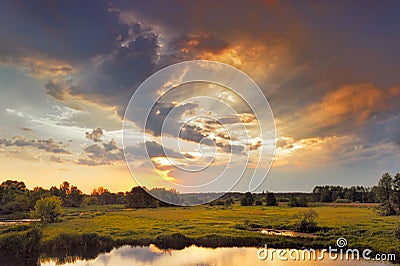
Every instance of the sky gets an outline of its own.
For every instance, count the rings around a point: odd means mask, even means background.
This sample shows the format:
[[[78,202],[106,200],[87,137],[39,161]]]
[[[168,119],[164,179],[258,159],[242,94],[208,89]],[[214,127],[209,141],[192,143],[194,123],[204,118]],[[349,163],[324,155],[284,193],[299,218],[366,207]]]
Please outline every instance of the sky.
[[[94,188],[102,186],[112,191],[128,191],[140,180],[148,187],[164,185],[154,181],[156,176],[176,187],[202,184],[227,165],[231,176],[240,175],[239,165],[246,161],[246,172],[261,169],[269,174],[255,191],[310,191],[318,184],[374,186],[383,172],[396,173],[400,171],[400,32],[399,1],[393,1],[165,1],[5,1],[0,10],[0,178],[24,181],[29,188],[40,186],[46,188],[66,180],[88,193]],[[143,90],[143,97],[161,97],[149,112],[148,123],[135,119],[143,113],[145,102],[138,101],[123,120],[130,99],[146,79],[166,67],[191,60],[212,60],[233,66],[255,81],[269,104],[257,105],[258,110],[272,110],[274,121],[257,118],[243,99],[224,86],[212,83],[179,84],[190,76],[193,70],[183,68],[164,77],[164,84]],[[210,163],[215,166],[207,171],[197,171],[194,177],[176,167],[201,167]],[[256,88],[247,89],[237,82],[234,86],[248,95],[255,95]],[[270,138],[260,137],[261,127],[269,127]],[[161,131],[163,122],[168,118],[164,140]],[[229,82],[233,78],[225,73],[217,76]],[[233,190],[246,191],[246,186],[237,185]],[[129,136],[123,134],[123,125],[129,128]],[[161,89],[169,86],[175,88],[167,93]],[[272,132],[275,150],[271,150]],[[124,150],[130,159],[125,161]],[[262,163],[256,164],[257,157]]]

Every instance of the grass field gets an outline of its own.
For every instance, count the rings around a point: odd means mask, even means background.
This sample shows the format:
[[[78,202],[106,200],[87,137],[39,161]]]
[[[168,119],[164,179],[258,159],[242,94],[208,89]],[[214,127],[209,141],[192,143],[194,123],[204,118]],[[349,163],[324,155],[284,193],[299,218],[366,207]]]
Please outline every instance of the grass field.
[[[261,234],[261,228],[280,229],[292,229],[296,219],[294,215],[307,208],[295,208],[282,205],[273,207],[259,206],[242,206],[235,204],[229,207],[207,205],[192,207],[158,208],[150,209],[125,209],[123,205],[92,206],[81,208],[65,208],[61,222],[44,225],[39,223],[18,225],[0,228],[0,264],[16,264],[16,259],[20,260],[20,265],[25,265],[28,260],[34,264],[40,256],[66,258],[71,257],[94,258],[100,253],[111,250],[112,247],[128,244],[133,245],[144,245],[155,244],[162,248],[181,248],[194,244],[207,247],[230,246],[265,246],[280,248],[308,248],[321,249],[336,246],[336,240],[340,237],[347,238],[348,248],[371,249],[375,253],[395,254],[398,262],[400,262],[400,241],[394,237],[394,229],[400,222],[400,216],[380,216],[376,211],[376,206],[369,204],[314,204],[309,207],[318,213],[317,223],[319,230],[311,237],[297,236],[293,237]]]
[[[63,233],[74,234],[95,233],[101,236],[109,237],[119,243],[129,243],[133,240],[147,239],[148,240],[155,239],[161,235],[167,235],[178,233],[192,239],[200,239],[206,237],[239,238],[254,239],[249,246],[259,242],[260,246],[267,244],[282,246],[290,245],[295,247],[311,245],[315,247],[334,246],[337,238],[344,237],[348,240],[348,247],[369,248],[377,252],[394,253],[398,254],[400,250],[400,241],[395,239],[393,232],[394,228],[400,221],[400,217],[384,217],[377,214],[373,205],[356,205],[311,206],[318,214],[317,223],[321,230],[315,234],[319,237],[312,239],[296,238],[277,236],[267,236],[260,234],[259,230],[240,230],[234,225],[247,223],[260,228],[289,229],[294,222],[293,216],[305,208],[293,208],[285,206],[270,207],[262,206],[244,206],[234,205],[228,208],[217,206],[202,206],[181,208],[133,209],[124,209],[121,205],[103,206],[95,206],[77,209],[66,209],[62,222],[48,225],[43,228],[43,242],[50,241]]]

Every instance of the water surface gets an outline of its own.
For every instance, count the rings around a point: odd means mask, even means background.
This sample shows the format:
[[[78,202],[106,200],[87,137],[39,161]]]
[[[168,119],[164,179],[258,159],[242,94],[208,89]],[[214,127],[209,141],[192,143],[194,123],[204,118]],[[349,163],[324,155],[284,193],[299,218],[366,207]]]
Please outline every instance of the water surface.
[[[366,260],[354,261],[339,261],[341,260],[334,261],[325,256],[325,260],[321,261],[294,261],[290,260],[286,261],[279,261],[278,259],[270,260],[259,260],[258,255],[259,248],[245,247],[223,248],[206,248],[194,246],[194,245],[181,250],[162,250],[153,245],[143,247],[122,246],[114,249],[108,253],[101,254],[94,259],[88,260],[82,259],[75,257],[68,257],[63,262],[56,258],[42,258],[39,264],[44,266],[57,265],[80,265],[84,266],[89,265],[115,265],[122,266],[126,265],[159,266],[174,265],[195,266],[218,266],[223,265],[236,266],[291,265],[366,265],[370,266],[381,265],[390,265],[389,263],[365,261]]]

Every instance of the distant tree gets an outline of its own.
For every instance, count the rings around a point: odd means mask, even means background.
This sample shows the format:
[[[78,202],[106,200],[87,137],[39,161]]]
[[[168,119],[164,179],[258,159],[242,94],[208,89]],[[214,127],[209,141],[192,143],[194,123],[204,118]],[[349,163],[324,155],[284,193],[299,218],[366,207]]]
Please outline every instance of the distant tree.
[[[227,207],[231,206],[234,202],[232,198],[231,197],[227,199],[226,199],[224,203],[225,207]]]
[[[144,188],[137,186],[139,187],[133,187],[131,191],[126,193],[126,206],[132,208],[153,208],[158,206],[158,201],[146,192]]]
[[[2,205],[1,205],[0,209],[1,213],[8,214],[16,212],[23,212],[27,210],[28,210],[29,204],[29,198],[24,194],[15,194],[11,197],[13,198],[6,203]]]
[[[107,190],[109,189],[105,189],[101,186],[96,189],[94,189],[91,195],[97,198],[97,201],[99,205],[111,204],[109,203],[110,199],[110,195],[111,193]]]
[[[311,209],[297,213],[294,217],[296,220],[295,225],[294,223],[294,228],[296,231],[310,233],[314,232],[318,229],[317,224],[315,221],[318,216],[317,212]]]
[[[26,186],[24,182],[20,181],[12,180],[8,180],[3,182],[2,182],[1,186],[5,188],[5,189],[9,189],[16,190],[24,191],[26,190]]]
[[[66,181],[65,181],[60,185],[59,189],[53,185],[50,189],[50,195],[56,196],[61,198],[62,202],[62,206],[67,207],[80,207],[82,203],[84,196],[82,192],[76,186],[70,185],[70,183]]]
[[[171,189],[167,190],[164,188],[154,188],[150,190],[151,195],[152,195],[158,199],[158,205],[161,207],[169,207],[178,205],[183,202],[179,196],[179,194],[175,189]],[[196,203],[196,199],[194,201],[190,203]],[[193,197],[192,197],[187,200],[193,199]],[[222,204],[223,206],[223,202],[221,200]]]
[[[260,200],[256,200],[255,203],[256,206],[262,206],[262,201]]]
[[[346,187],[344,188],[340,186],[331,186],[325,185],[327,186],[316,186],[313,190],[312,199],[317,202],[341,202],[345,200],[349,202],[362,202],[360,203],[369,202],[376,202],[376,193],[374,188],[367,188],[362,186],[358,186]]]
[[[398,215],[400,215],[400,173],[398,173],[394,176],[393,181],[393,199],[395,207],[395,210]]]
[[[242,197],[240,202],[242,206],[251,206],[254,204],[254,200],[255,201],[253,196],[251,192],[246,192]]]
[[[321,196],[321,202],[332,202],[332,195],[330,190],[328,189],[330,188],[326,188],[322,191]]]
[[[66,181],[65,181],[60,185],[59,194],[60,198],[63,200],[64,204],[65,204],[65,203],[67,196],[70,192],[70,183]]]
[[[288,204],[288,206],[293,207],[297,207],[297,199],[294,195],[293,193],[290,197]]]
[[[330,190],[331,194],[330,192],[331,199],[330,197],[331,202],[335,202],[337,199],[342,198],[343,198],[344,194],[343,192],[343,188],[340,186],[330,186]]]
[[[80,207],[82,203],[84,195],[83,194],[76,186],[71,186],[71,187],[66,197],[64,204],[64,206],[71,207]]]
[[[346,188],[345,190],[344,199],[348,200],[352,202],[356,201],[355,200],[355,194],[356,192],[354,187],[350,187],[352,188]]]
[[[8,214],[16,212],[21,212],[25,211],[29,209],[29,202],[28,191],[24,183],[12,180],[8,180],[3,182],[0,186],[0,213],[4,214]]]
[[[32,216],[38,218],[42,219],[41,220],[44,224],[49,223],[58,222],[59,218],[62,213],[62,201],[59,197],[53,196],[50,197],[41,199],[40,199],[36,202]]]
[[[32,191],[29,191],[28,195],[29,199],[29,209],[33,209],[35,205],[36,201],[42,198],[49,197],[51,196],[50,191],[42,188],[43,187],[34,187]]]
[[[274,193],[270,192],[267,192],[266,201],[266,205],[269,206],[276,206],[277,204],[277,200]]]
[[[320,202],[321,200],[321,188],[322,190],[321,186],[317,186],[313,188],[312,194],[313,200],[316,202]]]
[[[81,206],[84,207],[89,206],[98,205],[98,202],[97,197],[96,197],[92,195],[85,195],[82,202]]]
[[[55,186],[52,186],[49,191],[50,193],[50,195],[60,197],[61,193],[59,189]]]
[[[369,188],[367,196],[367,201],[365,202],[373,203],[377,202],[376,190],[376,186],[375,186],[371,188]]]
[[[297,207],[308,207],[308,200],[307,196],[303,195],[301,195],[297,200]]]
[[[380,202],[380,206],[381,214],[384,215],[391,215],[396,214],[395,205],[393,201],[394,187],[394,181],[392,177],[389,173],[384,173],[378,183],[377,190],[377,195]]]
[[[301,195],[298,199],[294,194],[292,194],[288,204],[288,206],[293,207],[308,207],[308,200],[306,196],[305,195]]]

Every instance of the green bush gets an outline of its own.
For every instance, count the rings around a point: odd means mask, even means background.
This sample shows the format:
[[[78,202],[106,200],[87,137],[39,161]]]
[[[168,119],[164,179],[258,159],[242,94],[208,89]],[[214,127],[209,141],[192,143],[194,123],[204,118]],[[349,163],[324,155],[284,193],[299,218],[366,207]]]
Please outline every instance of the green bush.
[[[36,218],[40,218],[43,224],[56,222],[60,219],[59,218],[62,213],[62,201],[59,197],[53,196],[52,197],[44,198],[41,199],[36,202],[32,216]]]
[[[253,194],[252,196],[251,192],[246,192],[242,197],[240,201],[240,204],[243,206],[251,206],[253,205],[255,200]]]
[[[289,201],[288,206],[293,207],[308,207],[308,201],[307,197],[303,195],[298,198],[292,195],[292,196]]]
[[[318,229],[315,219],[318,217],[318,213],[312,209],[308,209],[310,210],[299,212],[293,217],[297,220],[294,226],[295,231],[310,233],[317,231]]]

